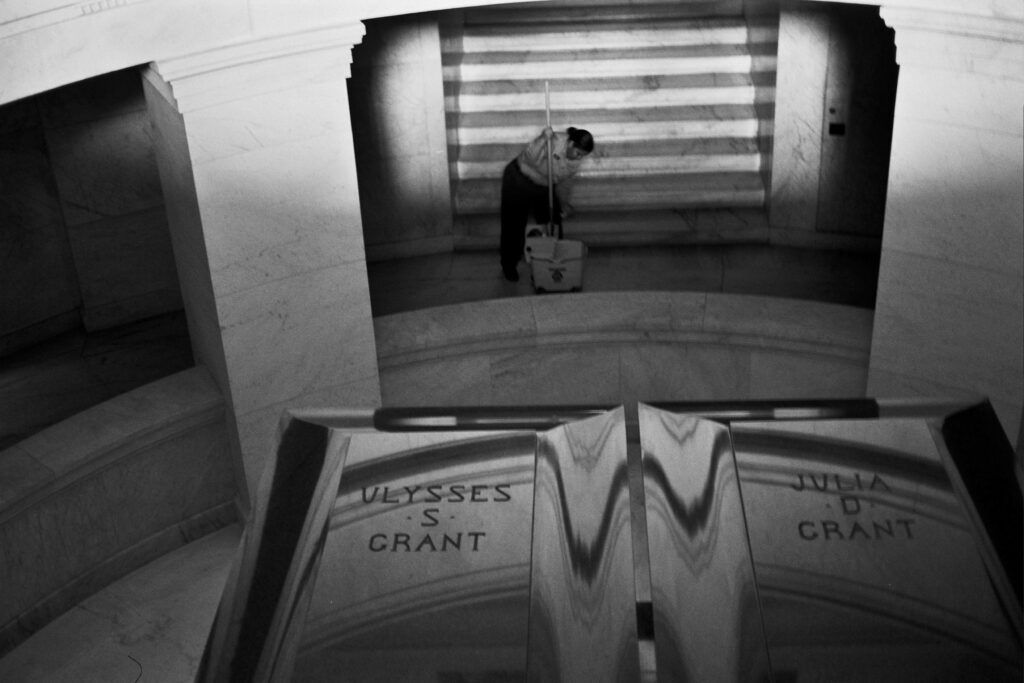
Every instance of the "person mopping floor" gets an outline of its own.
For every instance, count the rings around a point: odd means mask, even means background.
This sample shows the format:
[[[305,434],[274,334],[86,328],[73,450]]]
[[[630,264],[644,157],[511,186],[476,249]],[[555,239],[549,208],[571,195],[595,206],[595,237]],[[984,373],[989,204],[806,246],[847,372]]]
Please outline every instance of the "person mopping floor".
[[[505,279],[514,282],[519,280],[518,263],[523,255],[526,226],[531,213],[538,224],[556,225],[560,237],[562,230],[562,218],[572,214],[572,206],[568,199],[571,180],[577,173],[583,160],[594,149],[594,139],[588,131],[570,127],[563,133],[555,133],[550,125],[504,168],[501,191],[501,227],[500,256],[502,269]]]

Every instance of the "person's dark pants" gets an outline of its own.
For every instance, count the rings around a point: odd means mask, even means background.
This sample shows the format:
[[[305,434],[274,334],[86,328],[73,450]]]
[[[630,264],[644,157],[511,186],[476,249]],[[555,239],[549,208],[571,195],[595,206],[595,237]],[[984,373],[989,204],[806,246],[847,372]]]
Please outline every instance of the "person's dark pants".
[[[524,250],[526,227],[531,214],[539,225],[545,225],[549,222],[548,190],[546,186],[537,185],[521,172],[515,158],[505,168],[502,179],[501,194],[501,228],[500,255],[502,268],[506,270],[515,270]],[[561,209],[557,193],[554,197],[554,223],[561,235]]]

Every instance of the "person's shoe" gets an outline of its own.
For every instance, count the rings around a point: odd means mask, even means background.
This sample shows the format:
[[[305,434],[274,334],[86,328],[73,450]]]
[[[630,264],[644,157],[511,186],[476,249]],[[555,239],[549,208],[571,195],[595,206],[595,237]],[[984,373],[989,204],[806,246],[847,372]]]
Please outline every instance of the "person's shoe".
[[[502,268],[504,276],[507,281],[514,282],[519,282],[519,275],[516,267],[503,266]]]

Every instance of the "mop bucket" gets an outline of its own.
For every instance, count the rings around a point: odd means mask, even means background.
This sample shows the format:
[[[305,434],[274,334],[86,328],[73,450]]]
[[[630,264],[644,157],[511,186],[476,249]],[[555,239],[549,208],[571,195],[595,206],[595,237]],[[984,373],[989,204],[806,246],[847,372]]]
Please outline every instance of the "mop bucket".
[[[576,240],[562,240],[551,237],[528,238],[526,248],[527,260],[531,268],[532,281],[535,292],[558,292],[579,291],[582,286],[583,265],[588,250],[584,242]]]

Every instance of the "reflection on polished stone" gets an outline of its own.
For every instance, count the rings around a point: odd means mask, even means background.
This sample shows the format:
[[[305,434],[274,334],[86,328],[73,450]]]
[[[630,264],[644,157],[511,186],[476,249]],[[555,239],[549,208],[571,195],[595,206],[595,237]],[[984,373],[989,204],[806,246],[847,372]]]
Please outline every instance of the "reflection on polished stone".
[[[688,415],[679,415],[640,405],[640,430],[642,446],[657,667],[661,681],[729,681],[768,680],[770,672],[737,474],[727,426]]]
[[[638,681],[640,676],[637,636],[624,410],[620,408],[606,414],[557,428],[541,434],[537,456],[531,587],[528,677],[530,682],[563,681]]]

